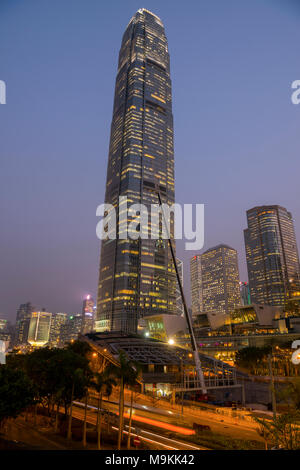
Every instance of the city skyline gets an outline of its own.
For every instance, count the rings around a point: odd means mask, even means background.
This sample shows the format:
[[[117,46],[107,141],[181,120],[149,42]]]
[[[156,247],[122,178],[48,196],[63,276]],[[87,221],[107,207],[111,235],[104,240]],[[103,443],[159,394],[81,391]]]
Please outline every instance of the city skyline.
[[[66,4],[61,1],[62,25],[58,24],[54,39],[50,24],[41,30],[37,18],[43,19],[47,12],[28,1],[26,15],[22,7],[4,1],[1,6],[1,45],[8,36],[12,20],[18,25],[16,37],[9,40],[10,51],[3,49],[3,78],[7,83],[7,104],[0,107],[0,117],[5,134],[2,149],[4,166],[1,179],[2,201],[7,200],[3,217],[2,244],[5,248],[2,257],[0,315],[14,321],[18,306],[28,300],[46,307],[48,311],[77,311],[86,291],[96,297],[99,244],[95,234],[97,204],[103,202],[111,103],[117,51],[124,25],[141,5],[136,2],[118,3],[119,13],[115,22],[114,6],[106,6],[102,32],[98,31],[100,9],[94,2],[85,11],[75,2],[73,16],[68,20]],[[260,23],[257,19],[258,1],[246,7],[247,15],[240,9],[237,2],[231,2],[233,16],[224,11],[221,2],[214,2],[214,9],[207,6],[200,8],[194,1],[192,14],[177,5],[171,10],[169,1],[164,6],[151,1],[146,7],[162,18],[169,41],[173,87],[175,126],[176,202],[206,203],[206,233],[204,251],[210,246],[225,242],[239,251],[240,280],[247,280],[243,240],[243,229],[246,223],[246,210],[256,205],[280,204],[292,212],[299,246],[300,217],[296,191],[299,168],[297,133],[299,107],[291,105],[290,84],[297,77],[297,66],[290,44],[298,42],[299,34],[297,19],[291,3],[274,7],[268,2],[260,3]],[[185,253],[181,244],[177,242],[177,256],[184,261],[184,276],[187,281],[190,253]],[[29,72],[22,71],[18,60],[12,64],[10,59],[11,50],[14,57],[28,61]],[[78,39],[84,46],[77,49],[76,28],[83,13],[82,33]],[[84,97],[78,102],[73,99],[87,79],[90,86],[83,91]],[[94,60],[101,41],[105,41],[100,65]],[[54,74],[66,57],[69,70],[63,67],[59,77]],[[276,38],[278,20],[287,38]],[[32,30],[25,44],[19,37],[27,33],[27,23]],[[179,25],[185,29],[186,35],[176,39]],[[42,59],[45,51],[51,59],[46,66]],[[65,27],[73,34],[68,43]],[[223,36],[223,48],[215,48]],[[189,280],[184,289],[189,299]],[[87,51],[90,45],[94,46],[93,53]],[[83,63],[82,68],[77,68],[78,61]],[[59,40],[64,46],[58,51]],[[254,170],[260,164],[260,173]],[[268,19],[268,34],[265,23]]]

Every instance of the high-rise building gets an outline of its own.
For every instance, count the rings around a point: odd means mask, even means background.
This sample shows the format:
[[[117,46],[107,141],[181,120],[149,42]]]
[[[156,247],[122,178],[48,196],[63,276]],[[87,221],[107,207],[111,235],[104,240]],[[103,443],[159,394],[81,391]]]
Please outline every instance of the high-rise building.
[[[194,255],[190,260],[190,277],[191,299],[192,303],[191,307],[192,311],[192,316],[194,317],[199,314],[203,313],[202,289],[202,278],[201,259],[201,255]]]
[[[85,298],[83,302],[82,317],[82,331],[81,329],[82,334],[86,334],[92,332],[94,328],[94,301],[90,295],[87,295],[86,300]]]
[[[177,315],[179,315],[183,316],[184,314],[184,309],[182,297],[180,289],[178,282],[176,282],[176,295]],[[176,260],[178,272],[182,287],[183,287],[183,261],[177,258],[176,259]]]
[[[239,284],[240,286],[241,305],[242,304],[244,306],[250,305],[251,303],[250,291],[249,284],[246,282],[242,282],[242,280]]]
[[[50,329],[49,340],[49,346],[52,347],[62,347],[64,343],[63,335],[64,333],[64,326],[66,323],[68,319],[68,317],[67,313],[53,313],[52,316]]]
[[[12,344],[13,329],[12,326],[8,320],[4,319],[0,319],[0,340],[4,341],[7,345],[7,347]]]
[[[33,313],[34,307],[30,304],[32,303],[28,302],[24,304],[21,304],[17,312],[15,332],[15,344],[16,346],[20,345],[25,344],[27,343],[29,327],[32,311]]]
[[[49,341],[51,321],[52,314],[48,312],[42,311],[32,312],[29,326],[28,339],[28,343],[36,347],[42,347],[46,345]]]
[[[286,299],[293,296],[293,293],[300,292],[300,278],[299,259],[293,221],[291,213],[284,208],[278,205],[265,206],[255,207],[247,211],[247,216],[248,228],[244,230],[245,243],[248,273],[252,303],[273,305],[276,306],[284,306]]]
[[[168,47],[163,24],[156,15],[144,9],[140,9],[131,19],[125,31],[121,45],[116,82],[108,162],[105,201],[115,207],[117,215],[117,235],[115,240],[108,237],[102,241],[97,306],[96,331],[110,331],[136,332],[138,319],[145,316],[164,313],[176,314],[176,277],[168,242],[161,237],[161,223],[157,224],[158,240],[150,239],[128,239],[125,230],[132,220],[139,221],[139,214],[129,216],[124,203],[119,203],[119,197],[127,197],[129,205],[135,204],[144,204],[150,214],[150,204],[158,204],[157,186],[160,191],[162,202],[172,206],[174,202],[174,180],[173,125],[170,69]],[[170,235],[174,237],[174,225],[172,217]]]
[[[82,328],[83,318],[82,314],[72,314],[74,315],[69,315],[67,320],[65,324],[63,325],[62,330],[62,340],[63,344],[65,344],[78,339],[79,335],[82,331]]]
[[[217,315],[221,314],[230,315],[231,311],[241,303],[240,298],[239,281],[238,258],[236,250],[224,244],[219,245],[209,249],[201,255],[201,279],[202,291],[203,313]]]

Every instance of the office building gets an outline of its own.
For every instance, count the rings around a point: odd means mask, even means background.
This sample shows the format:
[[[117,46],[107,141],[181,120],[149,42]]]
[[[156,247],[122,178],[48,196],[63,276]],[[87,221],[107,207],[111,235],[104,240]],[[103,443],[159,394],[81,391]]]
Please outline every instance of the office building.
[[[251,303],[279,306],[284,306],[287,300],[300,292],[300,278],[299,259],[293,221],[291,213],[281,206],[275,205],[265,206],[255,207],[247,211],[247,219],[248,227],[244,232],[247,264],[251,298]]]
[[[82,334],[86,334],[92,332],[94,328],[94,301],[90,295],[87,295],[86,300],[85,298],[83,302],[82,317],[82,328],[81,330]]]
[[[30,302],[24,303],[26,304],[21,304],[17,312],[16,320],[15,335],[15,341],[14,341],[16,346],[23,345],[27,344],[28,335],[30,322],[32,313],[34,308]]]
[[[242,280],[239,284],[240,286],[241,304],[242,305],[246,306],[251,304],[250,290],[249,285],[247,282],[242,282]]]
[[[223,315],[229,315],[232,310],[240,304],[239,276],[238,263],[238,259],[236,250],[224,244],[219,245],[209,249],[201,255],[201,287],[202,291],[203,313],[216,316]]]
[[[50,329],[49,340],[49,346],[52,347],[62,347],[64,344],[64,337],[63,339],[64,331],[64,327],[68,319],[68,317],[67,313],[53,313],[52,316]]]
[[[83,318],[82,314],[71,314],[73,315],[69,315],[67,320],[65,324],[63,325],[62,330],[62,338],[63,344],[66,344],[70,342],[75,341],[79,338],[79,336],[82,332]]]
[[[28,342],[31,346],[38,347],[43,347],[49,342],[51,321],[52,315],[51,313],[43,311],[39,311],[37,312],[32,312],[29,327],[28,338]]]
[[[150,214],[150,204],[158,204],[157,187],[161,195],[162,202],[172,206],[174,202],[174,169],[172,101],[169,57],[167,40],[162,22],[156,15],[143,8],[137,11],[130,21],[124,33],[120,51],[116,81],[107,173],[105,202],[113,205],[117,213],[117,239],[111,239],[108,228],[106,240],[102,240],[97,306],[96,331],[120,331],[134,334],[137,330],[138,319],[145,316],[164,313],[176,314],[176,276],[167,240],[162,239],[161,223],[151,224],[157,233],[157,239],[151,239],[149,229],[146,233],[148,239],[133,239],[127,235],[128,224],[134,220],[139,222],[139,214],[129,216],[124,202],[119,206],[119,197],[127,197],[129,204],[144,204]],[[171,216],[170,236],[174,237],[174,224]]]

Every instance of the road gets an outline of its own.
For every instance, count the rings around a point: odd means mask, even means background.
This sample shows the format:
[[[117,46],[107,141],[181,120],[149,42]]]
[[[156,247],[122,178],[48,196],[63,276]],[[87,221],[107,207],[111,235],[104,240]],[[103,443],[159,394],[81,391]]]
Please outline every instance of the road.
[[[235,420],[227,416],[209,413],[203,410],[195,411],[188,407],[184,407],[184,414],[183,416],[175,410],[163,408],[158,408],[138,403],[134,403],[134,409],[133,422],[138,423],[145,422],[155,429],[158,428],[165,429],[171,432],[175,432],[178,434],[189,435],[193,434],[192,428],[194,423],[208,425],[212,431],[233,438],[247,440],[255,440],[262,441],[256,430],[256,425],[247,421]],[[108,410],[114,413],[118,413],[118,403],[114,401],[105,401],[103,403],[103,408]],[[125,416],[129,415],[129,403],[125,401]],[[182,429],[190,429],[191,432],[187,432]],[[96,399],[92,405],[97,405]]]
[[[165,430],[156,431],[152,431],[145,429],[139,425],[138,432],[139,438],[144,441],[154,449],[163,450],[207,450],[206,448],[182,441],[178,438],[174,439],[164,435]],[[73,409],[73,416],[78,419],[83,420],[84,414],[84,410],[74,404]],[[87,421],[91,424],[96,425],[96,413],[90,407],[87,414]],[[132,437],[136,437],[137,427],[133,426],[132,429]],[[115,426],[112,426],[112,429],[117,433],[119,427]],[[124,433],[128,435],[128,427],[126,424],[125,427]]]

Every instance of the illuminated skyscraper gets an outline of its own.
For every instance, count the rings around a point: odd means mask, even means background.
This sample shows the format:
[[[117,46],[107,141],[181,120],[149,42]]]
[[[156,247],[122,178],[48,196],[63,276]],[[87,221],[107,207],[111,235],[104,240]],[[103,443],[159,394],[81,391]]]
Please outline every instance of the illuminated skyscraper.
[[[245,306],[251,304],[250,290],[249,285],[247,282],[241,282],[239,283],[240,287],[241,303],[241,304]]]
[[[297,246],[292,216],[285,208],[277,205],[265,206],[255,207],[247,211],[247,217],[248,227],[244,233],[248,273],[252,303],[263,304],[267,304],[277,306],[283,306],[286,299],[300,291],[300,275],[298,251]]]
[[[26,344],[28,339],[28,334],[30,321],[31,319],[31,315],[34,309],[30,302],[28,302],[24,304],[21,304],[17,312],[16,322],[15,339],[15,345],[19,345]]]
[[[30,321],[28,337],[28,341],[32,346],[39,347],[43,347],[49,342],[51,321],[52,314],[48,312],[42,311],[37,312],[32,312]]]
[[[61,347],[64,345],[63,336],[63,331],[68,319],[68,317],[67,313],[53,313],[52,315],[51,322],[49,340],[49,346],[52,347]]]
[[[238,259],[236,250],[226,245],[221,244],[206,251],[201,255],[201,281],[202,291],[203,313],[216,315],[221,314],[229,315],[235,307],[239,306],[241,302],[240,297],[239,280]]]
[[[66,322],[62,327],[62,331],[61,336],[62,340],[62,344],[66,344],[70,342],[78,340],[79,336],[82,332],[83,321],[83,317],[82,314],[76,313],[72,315],[69,315]]]
[[[92,332],[94,328],[94,302],[93,298],[89,295],[87,295],[86,300],[85,298],[83,302],[82,317],[82,331],[81,329],[82,334],[86,334]]]
[[[116,82],[108,162],[105,202],[114,205],[117,213],[117,239],[113,240],[108,238],[102,241],[97,306],[96,331],[110,331],[136,332],[138,319],[144,316],[165,313],[176,314],[176,282],[175,273],[167,240],[137,239],[120,238],[125,228],[119,221],[125,210],[125,205],[119,205],[119,196],[128,197],[128,204],[144,204],[150,213],[150,204],[158,204],[158,198],[155,186],[159,185],[162,201],[170,205],[174,203],[173,123],[170,71],[168,47],[163,24],[157,16],[144,9],[140,9],[129,22],[123,37],[120,51]],[[133,219],[125,214],[126,224]],[[171,238],[174,230],[172,221],[171,226]]]

